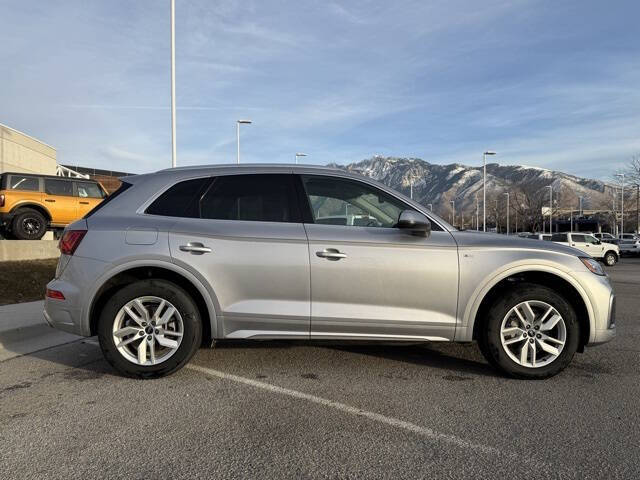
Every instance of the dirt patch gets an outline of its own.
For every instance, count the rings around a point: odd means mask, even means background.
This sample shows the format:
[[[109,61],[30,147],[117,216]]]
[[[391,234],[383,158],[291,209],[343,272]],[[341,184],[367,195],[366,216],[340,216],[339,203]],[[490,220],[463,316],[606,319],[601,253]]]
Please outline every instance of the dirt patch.
[[[44,299],[46,285],[55,275],[55,271],[58,259],[45,259],[43,260],[35,260],[4,262],[0,262],[0,305],[19,303],[40,300]]]

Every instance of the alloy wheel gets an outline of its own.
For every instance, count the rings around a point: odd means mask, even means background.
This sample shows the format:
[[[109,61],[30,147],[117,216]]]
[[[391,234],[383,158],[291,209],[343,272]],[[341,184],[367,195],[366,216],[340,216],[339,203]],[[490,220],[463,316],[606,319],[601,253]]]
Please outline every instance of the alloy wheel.
[[[559,312],[552,306],[545,302],[534,300],[529,300],[520,303],[510,309],[503,319],[500,330],[501,343],[504,350],[513,361],[522,366],[532,368],[539,368],[554,362],[560,355],[566,342],[567,330],[564,320]]]
[[[22,220],[22,225],[23,231],[27,233],[28,235],[33,236],[39,233],[42,226],[40,222],[37,218],[27,217]]]
[[[145,366],[156,365],[165,361],[177,351],[181,343],[184,332],[183,320],[177,309],[167,300],[154,296],[142,296],[134,299],[125,304],[118,312],[114,320],[112,329],[113,341],[119,353],[129,361],[135,364]]]

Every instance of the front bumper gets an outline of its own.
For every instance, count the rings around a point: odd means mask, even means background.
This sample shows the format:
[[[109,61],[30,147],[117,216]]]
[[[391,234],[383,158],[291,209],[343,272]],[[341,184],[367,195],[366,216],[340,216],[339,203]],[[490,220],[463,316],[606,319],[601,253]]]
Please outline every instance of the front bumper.
[[[14,215],[13,213],[5,212],[0,212],[0,227],[6,227],[10,226]]]

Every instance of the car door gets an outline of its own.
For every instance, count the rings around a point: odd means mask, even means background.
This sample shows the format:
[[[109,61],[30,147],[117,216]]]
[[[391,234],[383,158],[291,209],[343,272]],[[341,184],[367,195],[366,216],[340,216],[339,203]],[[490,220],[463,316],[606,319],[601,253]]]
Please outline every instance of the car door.
[[[66,225],[74,221],[78,218],[77,209],[77,202],[73,192],[73,181],[70,179],[44,178],[44,189],[43,200],[52,217],[51,223],[55,225]]]
[[[370,184],[337,176],[312,174],[301,176],[301,191],[308,204],[307,222],[305,227],[309,241],[309,256],[311,264],[311,338],[326,338],[453,339],[455,327],[458,286],[458,267],[457,246],[451,234],[433,222],[431,235],[427,237],[413,236],[395,227],[400,211],[412,208],[394,196]],[[325,223],[324,218],[346,218],[343,224]]]
[[[596,253],[589,243],[587,243],[586,239],[584,234],[571,234],[571,241],[570,245],[575,248],[580,250],[590,255]]]
[[[77,217],[79,218],[83,217],[96,206],[103,201],[106,196],[105,192],[100,186],[100,185],[94,182],[89,182],[75,181],[76,200],[77,210]]]
[[[216,176],[202,193],[198,194],[188,214],[194,218],[177,218],[169,236],[170,250],[174,261],[193,272],[211,287],[218,316],[218,336],[225,338],[266,338],[271,337],[308,338],[310,321],[310,280],[307,238],[301,221],[291,174],[235,174]],[[193,194],[197,187],[186,185],[183,195]]]
[[[605,246],[604,244],[592,235],[584,235],[584,238],[587,250],[588,250],[590,255],[594,257],[600,258],[604,256]]]

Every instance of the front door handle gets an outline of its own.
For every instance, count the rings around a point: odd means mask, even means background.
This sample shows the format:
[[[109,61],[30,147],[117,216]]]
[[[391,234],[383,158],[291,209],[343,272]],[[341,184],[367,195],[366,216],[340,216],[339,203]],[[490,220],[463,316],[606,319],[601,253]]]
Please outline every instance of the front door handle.
[[[46,203],[47,202],[55,203],[55,200],[53,199],[45,199]]]
[[[87,201],[80,201],[79,203],[84,205],[88,205],[90,203]]]
[[[325,258],[329,260],[336,261],[347,257],[347,255],[343,253],[339,252],[339,250],[331,248],[327,248],[322,251],[317,251],[316,254],[318,257]]]
[[[188,244],[179,246],[180,251],[188,252],[199,255],[212,252],[212,249],[203,245],[202,243],[196,242],[189,242]]]

